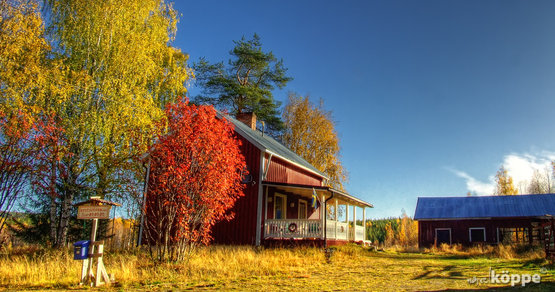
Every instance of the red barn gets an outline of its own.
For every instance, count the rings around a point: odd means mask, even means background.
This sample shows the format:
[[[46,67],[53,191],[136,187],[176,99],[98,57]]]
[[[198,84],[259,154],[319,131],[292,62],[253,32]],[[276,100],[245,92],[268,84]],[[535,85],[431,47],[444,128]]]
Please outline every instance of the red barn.
[[[547,254],[555,252],[554,236],[555,194],[537,194],[535,195],[498,196],[439,197],[422,197],[418,198],[414,219],[418,221],[419,246],[426,247],[443,243],[469,245],[480,243],[484,244],[515,243],[523,243],[544,242]]]
[[[337,189],[326,186],[328,178],[302,158],[277,141],[256,129],[256,116],[252,114],[243,114],[236,119],[225,116],[234,126],[237,136],[242,142],[241,151],[244,155],[250,175],[244,180],[246,187],[244,191],[245,195],[237,200],[232,210],[235,215],[234,220],[217,223],[212,232],[215,244],[236,244],[259,245],[282,240],[310,241],[320,245],[326,239],[331,244],[349,242],[362,242],[366,240],[365,227],[365,209],[373,205]],[[345,205],[345,220],[339,222],[337,214],[338,205]],[[329,206],[328,216],[324,215],[325,206]],[[363,218],[357,220],[357,212]]]

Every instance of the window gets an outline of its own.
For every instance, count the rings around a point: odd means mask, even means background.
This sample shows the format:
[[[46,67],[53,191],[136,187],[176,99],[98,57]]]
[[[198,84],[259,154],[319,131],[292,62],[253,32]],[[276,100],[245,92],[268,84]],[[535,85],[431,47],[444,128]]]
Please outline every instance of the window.
[[[451,228],[436,228],[435,231],[435,242],[437,246],[441,245],[443,243],[447,244],[451,244]]]
[[[478,227],[474,228],[469,228],[469,241],[472,242],[484,242],[486,241],[485,228],[483,227]]]
[[[527,242],[529,241],[529,229],[527,228],[497,228],[498,243],[510,244],[514,243]]]
[[[286,197],[285,195],[277,194],[276,192],[274,200],[274,219],[286,219],[287,202]]]
[[[307,219],[307,201],[299,199],[298,208],[298,219]]]

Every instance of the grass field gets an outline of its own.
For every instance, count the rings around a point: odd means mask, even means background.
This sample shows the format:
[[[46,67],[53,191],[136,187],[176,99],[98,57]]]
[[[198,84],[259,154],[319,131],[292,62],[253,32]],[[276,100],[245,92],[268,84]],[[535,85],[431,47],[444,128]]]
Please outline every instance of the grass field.
[[[472,253],[461,251],[433,251],[426,253],[408,253],[389,251],[372,251],[356,246],[339,247],[327,263],[323,250],[317,248],[267,249],[257,250],[251,247],[231,247],[214,246],[198,249],[188,262],[179,264],[154,264],[140,251],[128,252],[106,253],[105,258],[108,273],[113,273],[118,283],[110,288],[100,290],[128,290],[161,291],[186,289],[201,290],[223,289],[244,290],[295,290],[328,291],[334,290],[393,291],[405,290],[486,289],[491,288],[514,289],[509,284],[469,283],[469,279],[476,277],[477,281],[488,276],[490,268],[499,273],[506,271],[510,274],[541,274],[541,284],[526,284],[526,290],[555,291],[555,272],[552,265],[537,255],[528,255],[520,259],[486,252]],[[91,289],[77,286],[80,270],[80,262],[72,260],[71,251],[52,251],[39,249],[3,251],[0,257],[0,290],[45,290],[49,289],[70,290]]]

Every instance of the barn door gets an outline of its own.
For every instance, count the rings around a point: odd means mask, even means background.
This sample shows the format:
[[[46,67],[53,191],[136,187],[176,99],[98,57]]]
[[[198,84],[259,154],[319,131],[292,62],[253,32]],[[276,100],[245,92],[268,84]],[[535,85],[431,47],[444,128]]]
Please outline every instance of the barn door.
[[[438,228],[436,229],[435,230],[435,242],[436,246],[440,246],[442,243],[451,244],[451,229],[449,228]]]

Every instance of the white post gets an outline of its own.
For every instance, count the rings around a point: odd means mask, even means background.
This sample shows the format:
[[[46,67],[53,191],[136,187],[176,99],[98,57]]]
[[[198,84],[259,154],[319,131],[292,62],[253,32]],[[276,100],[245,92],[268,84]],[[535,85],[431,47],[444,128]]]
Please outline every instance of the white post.
[[[91,256],[94,254],[95,250],[95,246],[94,244],[96,240],[96,235],[97,229],[98,219],[93,219],[92,222],[91,235],[89,249],[89,259],[90,259],[88,264],[87,273],[89,278],[87,279],[89,280],[94,276],[93,273],[92,268],[94,259]]]
[[[346,232],[346,238],[348,242],[350,238],[349,237],[349,232],[350,228],[349,223],[350,219],[349,218],[349,204],[347,203],[345,203],[346,209],[346,221],[347,225]]]
[[[337,226],[338,226],[337,222],[339,221],[338,214],[338,205],[339,207],[338,201],[339,200],[335,199],[335,205],[334,224],[334,239],[337,239]]]
[[[357,224],[356,215],[356,207],[358,206],[354,205],[353,206],[353,239],[355,242],[356,238],[356,228]]]
[[[321,217],[322,235],[322,239],[326,240],[325,239],[325,238],[327,235],[327,231],[325,230],[327,225],[325,224],[327,223],[326,220],[327,220],[326,215],[326,206],[324,206],[325,204],[325,196],[324,193],[321,197],[321,202],[320,206],[321,212],[320,211]]]
[[[362,218],[363,226],[363,231],[364,229],[363,236],[363,245],[364,243],[365,242],[367,238],[366,237],[366,216],[365,212],[366,208],[367,207],[363,206],[362,209],[363,220]]]

